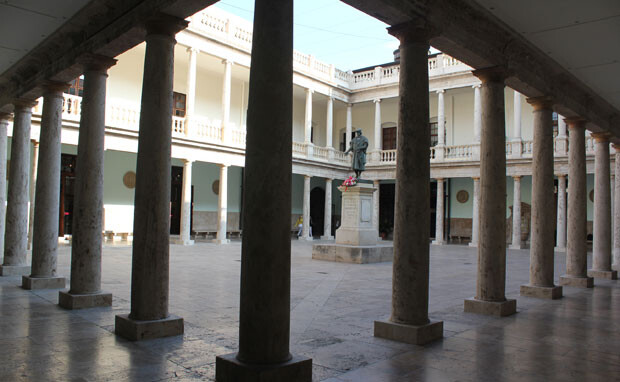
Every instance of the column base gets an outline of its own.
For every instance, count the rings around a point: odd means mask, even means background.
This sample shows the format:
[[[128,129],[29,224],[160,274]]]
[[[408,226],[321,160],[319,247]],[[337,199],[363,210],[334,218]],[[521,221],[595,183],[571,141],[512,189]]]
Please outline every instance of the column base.
[[[441,240],[442,241],[433,240],[431,243],[431,244],[436,245],[445,245],[446,243],[445,241]]]
[[[68,292],[60,291],[59,296],[58,305],[63,308],[71,310],[98,307],[108,307],[112,305],[112,294],[103,292],[90,294],[72,294]]]
[[[31,266],[25,265],[0,265],[0,276],[20,276],[29,275],[31,272]]]
[[[28,290],[51,289],[61,289],[65,288],[65,284],[66,282],[64,277],[40,277],[22,276],[22,288]]]
[[[220,245],[225,244],[229,244],[231,241],[228,239],[214,239],[210,242]]]
[[[335,238],[336,237],[329,235],[331,236],[322,236],[321,235],[320,240],[334,240]]]
[[[282,363],[265,365],[249,364],[239,361],[236,357],[236,353],[232,353],[216,357],[216,382],[261,382],[265,381],[276,382],[312,382],[312,359],[304,357],[293,355],[291,360]]]
[[[590,277],[604,279],[613,280],[617,280],[617,271],[615,270],[606,271],[598,270],[592,270],[592,269],[587,271],[587,275]]]
[[[305,237],[301,236],[297,238],[299,239],[297,240],[312,241],[313,239],[313,237],[312,236],[308,237]]]
[[[566,252],[566,247],[555,247],[554,250],[556,252]]]
[[[531,285],[520,285],[520,295],[522,296],[538,298],[545,299],[558,299],[562,297],[562,286],[544,287]]]
[[[129,318],[127,314],[122,315],[116,315],[115,320],[115,334],[131,341],[136,341],[181,335],[184,333],[184,323],[183,318],[172,315],[166,318],[158,320],[136,320]]]
[[[478,247],[478,243],[476,243],[470,242],[468,245],[469,247],[476,248]]]
[[[438,339],[443,338],[443,321],[430,322],[424,325],[409,325],[396,323],[389,321],[374,321],[374,336],[377,337],[400,342],[417,345],[423,345],[429,343]]]
[[[508,248],[514,250],[519,250],[524,249],[524,248],[523,244],[510,244]]]
[[[490,315],[501,317],[508,316],[516,313],[516,299],[509,299],[500,302],[479,300],[474,298],[464,300],[464,311],[470,313]]]
[[[592,288],[594,285],[592,277],[578,277],[565,275],[560,277],[560,285],[564,286],[568,286],[586,288]]]
[[[190,240],[176,239],[174,243],[178,245],[182,245],[186,246],[190,245],[194,245],[195,241],[194,240]]]

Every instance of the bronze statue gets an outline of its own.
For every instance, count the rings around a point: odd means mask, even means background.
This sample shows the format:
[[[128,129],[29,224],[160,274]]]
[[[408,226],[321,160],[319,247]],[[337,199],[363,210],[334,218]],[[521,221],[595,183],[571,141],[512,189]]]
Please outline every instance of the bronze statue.
[[[353,152],[352,168],[355,172],[356,178],[360,179],[361,173],[365,170],[366,156],[366,151],[368,147],[368,139],[362,135],[362,129],[358,129],[353,132],[353,136],[351,140],[349,149],[345,153]]]

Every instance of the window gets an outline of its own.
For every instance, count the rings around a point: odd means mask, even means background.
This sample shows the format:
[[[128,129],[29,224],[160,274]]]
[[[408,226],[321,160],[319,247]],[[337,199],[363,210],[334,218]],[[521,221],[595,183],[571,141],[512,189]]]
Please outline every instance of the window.
[[[393,150],[397,148],[396,144],[397,140],[397,129],[395,125],[390,127],[386,127],[382,128],[382,150]]]
[[[173,116],[180,117],[185,117],[186,111],[186,95],[181,93],[174,92],[173,95]]]
[[[429,125],[431,137],[431,147],[436,146],[438,142],[438,122],[430,122]]]
[[[82,76],[79,77],[70,82],[70,86],[68,90],[65,92],[68,94],[79,96],[83,96],[83,81],[84,83],[83,76]]]

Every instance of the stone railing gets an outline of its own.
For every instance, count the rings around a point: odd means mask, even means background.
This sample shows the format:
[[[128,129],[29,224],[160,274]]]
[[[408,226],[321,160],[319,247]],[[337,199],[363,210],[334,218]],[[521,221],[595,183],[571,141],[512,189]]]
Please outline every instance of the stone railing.
[[[295,50],[293,56],[294,70],[334,86],[339,86],[351,90],[356,90],[376,86],[394,84],[398,84],[400,67],[398,63],[387,66],[380,66],[354,73],[350,71],[346,72],[338,69],[333,65],[315,59],[315,57]],[[187,19],[190,23],[188,29],[250,54],[252,41],[252,23],[214,7],[209,7]],[[428,62],[429,76],[436,76],[459,72],[472,70],[472,68],[450,56],[441,53],[430,57]]]

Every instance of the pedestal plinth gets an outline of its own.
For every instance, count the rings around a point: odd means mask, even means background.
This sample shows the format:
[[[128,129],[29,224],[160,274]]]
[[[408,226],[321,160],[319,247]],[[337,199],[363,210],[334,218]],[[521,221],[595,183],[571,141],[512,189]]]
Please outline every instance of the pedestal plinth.
[[[508,299],[499,302],[479,300],[475,298],[471,298],[464,301],[464,312],[502,317],[511,315],[516,313],[516,300],[512,299]]]
[[[391,261],[393,257],[393,245],[385,243],[378,244],[378,228],[373,226],[372,220],[373,202],[373,194],[376,190],[373,184],[359,183],[351,187],[340,186],[339,189],[342,193],[342,224],[336,231],[335,244],[321,244],[313,245],[312,259],[340,262],[355,263],[361,264]]]
[[[0,265],[0,276],[20,276],[29,275],[31,272],[31,266],[27,265]]]
[[[40,277],[22,276],[22,288],[28,290],[51,289],[60,289],[65,288],[66,281],[64,277],[51,276],[49,277]]]
[[[520,293],[522,296],[538,298],[547,299],[558,299],[562,297],[562,286],[545,287],[532,285],[520,285]]]
[[[181,335],[184,333],[184,322],[183,318],[177,316],[171,315],[166,318],[157,320],[135,320],[131,318],[126,314],[121,315],[116,315],[115,320],[115,333],[118,335],[131,341],[136,341]]]
[[[604,279],[612,280],[616,280],[617,278],[617,274],[618,272],[614,270],[597,270],[591,269],[587,271],[587,273],[588,277]]]
[[[308,358],[294,355],[289,361],[278,364],[266,365],[259,365],[247,364],[238,360],[235,353],[232,353],[216,357],[216,382],[261,382],[265,381],[282,382],[312,382],[312,360]]]

